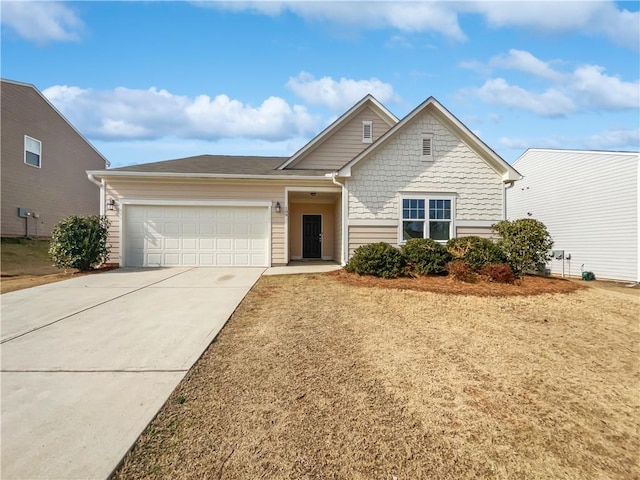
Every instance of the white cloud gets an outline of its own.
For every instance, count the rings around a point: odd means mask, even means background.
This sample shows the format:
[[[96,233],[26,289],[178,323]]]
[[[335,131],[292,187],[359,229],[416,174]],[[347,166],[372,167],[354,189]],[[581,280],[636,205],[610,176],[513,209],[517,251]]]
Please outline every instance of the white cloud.
[[[38,44],[44,44],[55,41],[76,41],[80,39],[80,32],[83,27],[83,23],[73,10],[63,3],[51,1],[43,2],[21,1],[3,1],[0,7],[1,11],[0,20],[3,26],[12,30],[22,37]]]
[[[534,56],[529,52],[515,49],[511,49],[507,54],[503,54],[492,58],[489,62],[490,67],[494,67],[517,70],[543,78],[556,81],[562,79],[563,75],[551,68],[548,62],[544,62]]]
[[[539,115],[552,117],[565,115],[574,111],[575,107],[573,101],[561,92],[553,88],[548,89],[542,93],[533,93],[518,86],[509,85],[507,81],[501,78],[487,80],[482,87],[470,90],[474,96],[478,97],[485,102],[491,104],[499,104],[515,108],[520,108],[531,111]]]
[[[603,74],[605,70],[604,67],[592,65],[586,65],[578,68],[573,72],[570,88],[580,96],[583,103],[587,106],[595,108],[614,109],[630,109],[640,107],[640,80],[633,82],[627,82],[620,80],[620,78]]]
[[[640,12],[632,12],[618,6],[612,1],[569,2],[565,1],[480,1],[468,2],[458,1],[446,2],[415,0],[393,2],[349,1],[345,2],[323,1],[287,1],[283,2],[261,1],[237,2],[196,2],[197,5],[237,12],[243,11],[272,16],[278,15],[288,11],[310,22],[322,22],[345,26],[354,30],[391,28],[399,31],[416,33],[433,32],[456,41],[464,41],[468,38],[460,26],[459,18],[468,15],[481,15],[491,28],[526,28],[541,32],[549,32],[558,34],[573,33],[602,36],[619,45],[635,50],[640,49]]]
[[[368,94],[372,95],[383,104],[395,100],[395,96],[392,85],[373,78],[366,80],[357,80],[342,78],[337,81],[330,77],[324,77],[317,79],[311,74],[303,71],[296,77],[291,77],[287,83],[287,87],[306,102],[310,104],[323,105],[334,111],[343,111],[352,106]]]
[[[605,73],[605,68],[597,65],[582,65],[569,72],[562,72],[551,68],[550,63],[540,60],[529,52],[511,49],[509,53],[493,57],[486,66],[479,62],[473,61],[460,64],[461,68],[473,68],[479,72],[485,67],[490,74],[492,67],[525,72],[550,83],[549,87],[542,93],[534,92],[517,85],[511,85],[505,79],[500,77],[487,80],[482,87],[461,90],[462,97],[475,97],[492,104],[525,109],[543,116],[559,116],[579,111],[596,110],[610,111],[614,110],[637,109],[640,105],[640,80],[630,82]]]
[[[195,5],[234,11],[245,11],[272,16],[288,11],[310,22],[320,22],[346,26],[355,31],[390,28],[405,32],[435,32],[457,41],[465,41],[466,37],[460,27],[456,13],[447,3],[441,2],[408,1],[392,2],[348,1],[341,2],[303,1],[271,2],[267,1],[254,1],[250,2],[199,2]]]
[[[101,91],[65,86],[54,86],[44,90],[43,94],[75,125],[90,138],[107,140],[142,139],[154,139],[172,136],[183,138],[210,140],[225,138],[246,138],[270,141],[281,141],[315,133],[321,123],[320,119],[308,113],[304,107],[296,105],[291,106],[281,98],[269,97],[257,108],[232,99],[225,95],[218,95],[212,99],[207,94],[191,98],[152,88],[146,90],[130,89],[122,87],[107,91]]]
[[[614,43],[635,50],[640,49],[640,12],[631,12],[625,9],[618,9],[616,3],[609,1],[588,1],[584,2],[546,1],[531,2],[483,1],[459,5],[463,11],[474,11],[483,15],[490,26],[495,27],[505,27],[528,28],[543,32],[560,33],[577,32],[604,36]]]
[[[583,137],[574,137],[559,135],[554,135],[536,138],[520,138],[502,137],[499,141],[500,145],[508,149],[521,151],[531,148],[551,148],[626,151],[624,150],[637,151],[640,147],[640,129],[610,129],[591,135]]]
[[[518,150],[525,150],[530,148],[530,142],[525,139],[517,138],[501,137],[498,142],[504,147],[509,149]]]
[[[599,150],[636,150],[640,149],[640,128],[636,129],[610,129],[590,136],[584,140],[585,147],[590,149]]]

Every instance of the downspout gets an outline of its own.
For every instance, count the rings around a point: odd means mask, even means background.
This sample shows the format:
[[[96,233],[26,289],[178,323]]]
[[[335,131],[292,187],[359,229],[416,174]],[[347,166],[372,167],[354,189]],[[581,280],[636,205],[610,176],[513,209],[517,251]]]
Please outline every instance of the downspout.
[[[103,178],[99,182],[94,175],[88,173],[88,179],[93,183],[100,187],[100,216],[105,216],[105,205],[106,201],[105,182]]]
[[[347,227],[348,205],[348,192],[344,184],[336,180],[337,172],[333,172],[331,175],[332,182],[336,185],[341,187],[341,219],[342,227],[341,236],[342,234],[341,242],[342,246],[341,251],[341,265],[345,266],[347,261],[348,253],[348,249],[347,245],[348,241]]]
[[[511,182],[505,182],[503,190],[503,197],[502,220],[507,220],[507,190],[513,187],[515,183],[514,181],[509,181]]]

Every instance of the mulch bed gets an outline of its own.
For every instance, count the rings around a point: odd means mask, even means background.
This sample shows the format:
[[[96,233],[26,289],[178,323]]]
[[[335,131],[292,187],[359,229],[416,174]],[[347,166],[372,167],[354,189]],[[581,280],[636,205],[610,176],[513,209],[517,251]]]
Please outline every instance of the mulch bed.
[[[424,291],[443,294],[458,295],[466,295],[486,297],[495,296],[525,296],[547,294],[570,293],[585,288],[586,286],[565,279],[528,275],[512,284],[492,283],[480,278],[472,283],[458,281],[446,276],[422,276],[411,278],[406,277],[393,279],[386,279],[370,276],[365,276],[349,273],[342,269],[327,273],[339,281],[350,286],[363,287],[373,287],[404,290]]]

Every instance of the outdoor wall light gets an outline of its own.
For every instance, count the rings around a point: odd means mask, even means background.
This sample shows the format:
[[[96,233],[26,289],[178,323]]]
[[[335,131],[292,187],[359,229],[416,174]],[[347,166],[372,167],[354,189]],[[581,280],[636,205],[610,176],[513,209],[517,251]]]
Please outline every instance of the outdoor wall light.
[[[112,198],[110,198],[107,203],[107,206],[108,210],[115,210],[115,203],[116,203],[114,199]]]
[[[280,202],[276,202],[275,209],[276,213],[280,213],[281,211],[281,206]]]

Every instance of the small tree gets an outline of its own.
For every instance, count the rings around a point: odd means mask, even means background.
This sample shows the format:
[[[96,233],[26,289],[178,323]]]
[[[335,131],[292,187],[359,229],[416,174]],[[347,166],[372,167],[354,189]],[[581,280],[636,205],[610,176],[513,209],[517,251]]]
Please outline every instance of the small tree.
[[[61,221],[54,227],[49,250],[49,255],[55,266],[62,268],[74,268],[84,271],[90,270],[102,264],[108,259],[109,247],[107,240],[109,222],[107,218],[93,215],[85,217],[81,216],[71,216]]]
[[[497,243],[502,249],[515,275],[522,277],[526,271],[533,271],[550,259],[550,253],[553,243],[545,225],[540,221],[529,218],[524,218],[512,221],[505,220],[494,225],[493,229],[500,237]]]

